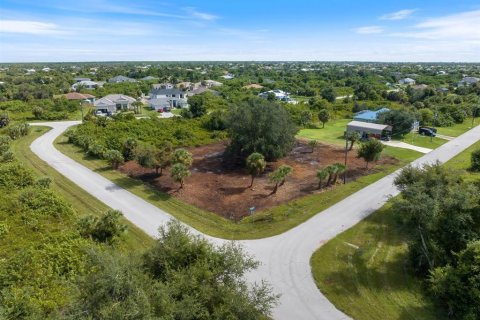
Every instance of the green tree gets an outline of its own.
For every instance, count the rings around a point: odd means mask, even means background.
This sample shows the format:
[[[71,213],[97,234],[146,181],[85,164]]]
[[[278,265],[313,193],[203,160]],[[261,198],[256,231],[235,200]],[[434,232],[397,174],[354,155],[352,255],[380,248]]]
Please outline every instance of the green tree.
[[[118,238],[127,230],[127,226],[120,221],[123,214],[118,210],[113,210],[111,209],[106,212],[99,218],[95,216],[88,216],[80,219],[78,223],[78,229],[81,235],[85,237],[91,238],[97,242],[108,243],[112,243]]]
[[[122,154],[123,156],[125,161],[129,161],[135,159],[135,154],[138,143],[136,139],[131,137],[129,138],[127,138],[123,144],[122,150]]]
[[[308,143],[308,144],[311,149],[311,153],[312,153],[316,150],[315,149],[318,145],[318,141],[316,140],[310,140]]]
[[[261,153],[268,160],[274,160],[283,157],[291,151],[295,141],[295,134],[297,130],[294,125],[288,112],[281,106],[276,103],[270,102],[261,98],[252,98],[241,102],[236,107],[232,107],[227,117],[228,131],[231,140],[226,152],[227,156],[244,159],[250,154],[254,152]]]
[[[471,153],[471,170],[474,171],[480,171],[480,149],[476,150]]]
[[[323,169],[321,170],[317,170],[316,175],[319,181],[318,185],[318,189],[320,189],[322,186],[323,181],[325,181],[329,175],[329,171],[327,169]]]
[[[175,182],[179,182],[180,184],[180,189],[184,187],[184,179],[190,175],[190,172],[185,164],[181,163],[176,163],[172,166],[171,171],[171,176]]]
[[[358,150],[357,158],[362,158],[365,160],[366,164],[366,169],[368,169],[368,164],[373,161],[377,162],[380,157],[381,153],[385,147],[380,141],[375,139],[371,139],[371,140],[361,144],[359,149]]]
[[[255,177],[262,173],[265,170],[266,166],[266,162],[263,155],[259,153],[254,152],[247,157],[246,162],[246,167],[248,171],[251,176],[251,182],[249,187],[252,188]]]
[[[204,95],[199,94],[201,95],[195,95],[189,98],[188,100],[189,110],[192,114],[194,118],[200,117],[206,114],[207,112],[207,108],[205,104],[205,100]]]
[[[307,110],[305,110],[301,112],[300,117],[300,124],[304,127],[308,126],[312,121],[312,115],[311,111]]]
[[[279,186],[281,186],[285,183],[287,176],[291,174],[293,172],[293,168],[290,166],[286,165],[282,165],[277,169],[269,175],[269,181],[276,184],[275,185],[272,194],[275,194],[277,191]]]
[[[38,120],[42,119],[45,111],[44,110],[42,107],[37,106],[32,109],[32,113],[35,118],[36,119]]]
[[[334,103],[336,100],[336,96],[335,92],[332,87],[324,87],[320,92],[321,97],[326,100],[330,102],[330,103]]]
[[[390,110],[390,111],[382,113],[379,120],[381,123],[386,124],[392,126],[392,135],[404,135],[410,132],[412,128],[415,118],[414,114],[413,114],[407,110]]]
[[[335,163],[334,165],[336,168],[335,174],[333,179],[333,183],[334,185],[337,181],[338,177],[346,172],[347,168],[344,164],[339,163]]]
[[[351,151],[353,148],[354,143],[360,140],[361,138],[360,133],[359,133],[355,131],[351,131],[346,133],[346,137],[345,137],[350,143],[349,149],[347,150]]]
[[[427,108],[422,108],[424,109],[420,109],[418,113],[419,117],[419,121],[422,126],[423,124],[423,126],[432,124],[434,119],[434,114],[432,110]]]
[[[324,169],[328,172],[328,178],[326,186],[329,186],[334,180],[336,176],[339,169],[339,168],[336,164],[332,164],[328,166]]]
[[[322,121],[322,128],[324,128],[326,122],[328,122],[330,118],[330,114],[329,114],[328,110],[324,109],[321,109],[318,114],[318,118],[321,123]]]
[[[109,161],[113,169],[118,169],[119,166],[124,163],[124,159],[122,154],[120,151],[112,149],[108,150],[104,153],[104,158],[108,161]]]
[[[182,164],[187,167],[191,166],[193,162],[193,158],[191,153],[184,149],[178,149],[173,153],[172,162],[172,163],[177,164],[179,163]]]
[[[459,253],[455,264],[437,268],[433,270],[428,280],[429,290],[438,301],[447,308],[449,316],[456,319],[478,319],[480,312],[480,240],[470,242],[464,250]]]

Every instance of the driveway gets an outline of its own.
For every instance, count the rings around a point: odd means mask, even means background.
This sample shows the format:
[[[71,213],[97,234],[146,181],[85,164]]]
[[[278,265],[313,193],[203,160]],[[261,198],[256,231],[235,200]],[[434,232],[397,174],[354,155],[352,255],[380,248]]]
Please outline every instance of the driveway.
[[[431,152],[433,149],[426,148],[422,147],[420,147],[406,143],[401,141],[392,140],[390,141],[380,141],[385,145],[395,147],[417,151],[425,154]]]
[[[304,223],[280,235],[264,239],[239,241],[249,253],[262,263],[259,269],[247,275],[249,281],[267,280],[273,287],[274,292],[282,294],[279,305],[273,310],[273,317],[280,320],[303,319],[331,320],[350,319],[324,297],[314,283],[309,262],[314,251],[324,243],[351,227],[384,205],[388,198],[399,193],[392,183],[398,171],[368,186],[313,217]],[[122,211],[126,218],[150,235],[155,236],[157,228],[171,218],[169,214],[141,199],[64,155],[53,147],[53,142],[65,129],[79,122],[51,122],[31,124],[53,127],[53,129],[33,142],[31,146],[32,151],[54,168],[79,186],[111,207]],[[444,162],[461,152],[480,139],[480,125],[438,148],[413,162],[415,166],[437,161]],[[219,244],[227,240],[205,236],[213,242]],[[200,233],[192,229],[196,234]]]

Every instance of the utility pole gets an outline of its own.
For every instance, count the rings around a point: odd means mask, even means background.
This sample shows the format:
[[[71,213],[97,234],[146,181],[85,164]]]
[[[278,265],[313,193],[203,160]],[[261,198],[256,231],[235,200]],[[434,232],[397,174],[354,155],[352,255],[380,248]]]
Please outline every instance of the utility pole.
[[[347,163],[348,147],[348,143],[347,134],[345,134],[345,143],[346,141],[345,148],[345,158],[344,163],[345,167],[347,167]],[[346,168],[343,176],[343,183],[346,184],[346,173],[347,171]]]

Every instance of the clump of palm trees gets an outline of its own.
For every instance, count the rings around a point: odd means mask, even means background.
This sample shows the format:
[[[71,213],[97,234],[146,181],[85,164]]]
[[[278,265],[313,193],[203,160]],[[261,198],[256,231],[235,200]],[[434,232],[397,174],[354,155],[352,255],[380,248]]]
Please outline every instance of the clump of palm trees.
[[[323,183],[326,181],[326,183],[323,187],[327,187],[331,185],[335,185],[337,181],[339,176],[340,176],[346,172],[347,168],[344,164],[338,163],[334,163],[322,169],[317,171],[316,175],[319,181],[318,188],[318,189],[322,188]]]

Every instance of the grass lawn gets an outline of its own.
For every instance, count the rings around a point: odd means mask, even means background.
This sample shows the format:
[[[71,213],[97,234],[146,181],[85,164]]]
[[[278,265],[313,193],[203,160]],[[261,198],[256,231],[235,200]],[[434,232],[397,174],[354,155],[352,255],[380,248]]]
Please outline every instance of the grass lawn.
[[[369,217],[330,241],[315,252],[311,259],[312,273],[319,288],[335,306],[356,320],[411,319],[443,319],[425,295],[419,279],[412,276],[408,269],[407,252],[407,233],[395,223],[389,203]],[[480,141],[444,164],[455,169],[466,170],[470,167],[470,156],[472,151],[480,148]],[[474,173],[466,171],[464,177],[470,179],[480,178],[480,173]]]
[[[84,215],[93,214],[98,215],[109,209],[107,206],[67,179],[36,156],[29,148],[31,142],[50,129],[46,127],[38,127],[34,126],[31,130],[31,134],[13,142],[11,148],[18,160],[26,166],[32,169],[39,177],[47,176],[53,179],[52,187],[56,193],[63,197],[66,201],[70,203],[75,210],[80,215]],[[120,246],[127,250],[137,250],[145,248],[154,240],[127,220],[123,220],[128,226],[128,233],[124,236],[124,240]]]
[[[430,138],[432,137],[423,136],[417,133],[410,132],[404,136],[400,139],[393,139],[400,141],[413,145],[426,148],[435,149],[447,142],[448,142],[448,140],[442,139],[436,137]]]
[[[254,239],[268,237],[282,233],[294,227],[353,193],[374,182],[420,156],[418,152],[407,150],[398,151],[394,148],[387,148],[386,154],[399,156],[401,160],[396,166],[377,167],[378,172],[358,179],[345,185],[339,185],[335,188],[326,191],[322,193],[308,196],[290,202],[258,213],[237,223],[197,208],[153,189],[139,180],[134,179],[117,171],[111,170],[105,161],[86,156],[81,149],[71,144],[66,143],[66,137],[59,137],[55,146],[61,151],[78,162],[95,171],[122,187],[171,214],[180,220],[205,233],[210,235],[227,239]]]
[[[312,272],[315,280],[322,292],[336,307],[356,320],[411,319],[442,319],[432,304],[423,294],[420,281],[412,276],[408,269],[408,257],[405,232],[399,230],[390,211],[390,206],[386,205],[371,216],[327,243],[314,253],[311,259]]]
[[[450,127],[438,127],[438,134],[449,136],[456,137],[462,134],[472,128],[472,118],[466,118],[464,122],[461,124],[456,124]],[[480,118],[476,117],[474,121],[474,126],[480,125]]]
[[[345,144],[344,134],[347,125],[352,119],[340,119],[325,123],[325,128],[313,129],[303,129],[298,132],[297,137],[302,138],[313,140],[318,140],[321,142],[344,146]]]

